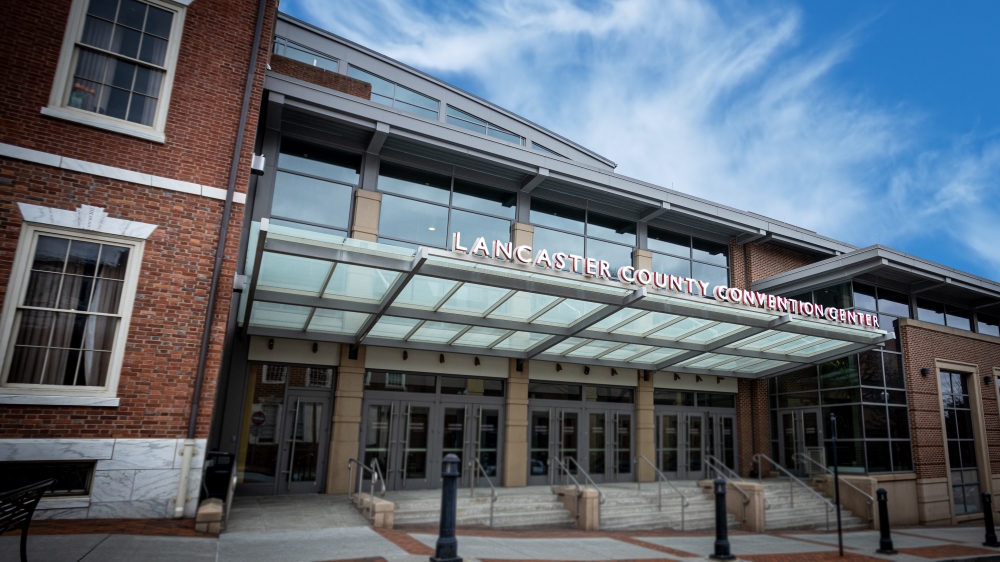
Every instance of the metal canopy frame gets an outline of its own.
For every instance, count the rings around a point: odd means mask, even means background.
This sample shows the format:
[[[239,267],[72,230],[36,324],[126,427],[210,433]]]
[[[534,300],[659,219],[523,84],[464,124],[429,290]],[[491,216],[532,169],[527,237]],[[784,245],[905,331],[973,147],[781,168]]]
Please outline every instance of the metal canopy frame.
[[[294,228],[269,227],[268,220],[262,218],[253,254],[254,259],[242,322],[243,334],[466,354],[478,354],[646,370],[665,370],[702,375],[750,378],[769,377],[884,345],[895,336],[880,330],[846,328],[827,321],[801,318],[680,294],[648,290],[599,279],[581,281],[580,276],[562,272],[548,272],[421,246],[412,257],[378,251],[379,244],[343,239],[343,244],[331,243],[308,236],[297,239]],[[265,253],[324,261],[331,264],[319,293],[307,294],[258,286]],[[325,292],[339,264],[367,267],[397,274],[378,302],[332,297]],[[252,325],[255,302],[312,308],[302,330]],[[440,309],[466,283],[506,290],[505,294],[481,313],[469,314]],[[417,275],[456,282],[433,306],[419,308],[401,305],[395,302]],[[316,310],[334,310],[367,315],[357,332],[340,334],[307,330]],[[525,320],[487,317],[518,292],[555,297]],[[568,299],[602,305],[568,325],[551,325],[534,321]],[[446,343],[409,340],[427,321],[461,326]],[[371,335],[372,329],[386,316],[417,321],[402,340]],[[613,333],[619,328],[649,313],[663,313],[678,317],[642,334]],[[474,347],[454,343],[477,326],[504,332],[488,346]],[[527,333],[545,337],[523,351],[495,348],[514,333]],[[653,334],[688,318],[709,321],[671,339],[658,338]],[[742,326],[706,342],[680,341],[721,324]],[[794,335],[762,349],[739,349],[734,344],[746,345],[775,332]],[[714,370],[742,357],[754,360],[739,366],[744,369],[767,362],[780,363],[757,372]],[[626,308],[638,312],[604,332],[594,326]],[[602,357],[628,345],[650,346],[625,360],[609,360]],[[841,345],[807,356],[793,354],[798,350],[819,344],[815,339],[841,341]],[[593,357],[567,355],[594,342],[610,345]],[[666,350],[677,352],[659,361],[643,361],[642,356]],[[582,341],[556,354],[552,349],[574,337]],[[805,343],[781,353],[768,349],[801,340]],[[708,360],[709,367],[687,366]],[[711,354],[718,354],[720,360],[710,363]]]

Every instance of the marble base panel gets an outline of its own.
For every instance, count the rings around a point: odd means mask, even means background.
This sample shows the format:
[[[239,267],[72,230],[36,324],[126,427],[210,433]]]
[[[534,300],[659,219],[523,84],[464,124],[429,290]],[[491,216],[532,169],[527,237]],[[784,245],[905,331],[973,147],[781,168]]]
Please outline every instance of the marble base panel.
[[[59,499],[47,498],[48,510],[41,503],[34,519],[95,518],[165,518],[172,517],[183,461],[184,439],[0,439],[0,461],[96,460],[90,496]],[[205,456],[206,439],[197,439],[188,482],[184,517],[195,517]]]

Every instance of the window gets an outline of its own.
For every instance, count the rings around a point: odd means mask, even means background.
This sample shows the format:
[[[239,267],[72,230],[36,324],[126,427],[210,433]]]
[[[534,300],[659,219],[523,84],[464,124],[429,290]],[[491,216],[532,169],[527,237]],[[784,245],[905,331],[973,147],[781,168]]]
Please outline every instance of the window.
[[[977,327],[976,331],[979,333],[996,337],[1000,337],[1000,317],[995,316],[984,313],[977,313]]]
[[[981,512],[979,476],[971,404],[968,385],[969,376],[965,374],[941,371],[940,377],[948,458],[951,472],[955,511],[957,515]]]
[[[280,36],[275,38],[273,53],[277,55],[282,56],[332,72],[337,72],[339,67],[339,63],[338,59],[324,55],[316,51],[290,41]]]
[[[917,298],[917,311],[919,320],[947,326],[962,330],[968,331],[972,331],[972,316],[971,311],[962,309],[954,306],[921,298]]]
[[[378,188],[383,194],[380,212],[379,242],[413,247],[421,245],[432,247],[447,248],[451,243],[450,233],[459,232],[462,236],[462,245],[468,248],[477,237],[484,237],[489,245],[493,240],[509,241],[511,222],[515,217],[516,193],[434,173],[410,168],[383,161],[380,166]]]
[[[534,150],[545,153],[551,155],[566,158],[566,157],[544,146],[534,142],[532,142],[531,145]]]
[[[179,46],[185,9],[177,4],[151,0],[74,0],[49,104],[42,113],[164,143],[164,127]]]
[[[90,495],[93,470],[95,465],[95,461],[81,461],[77,462],[16,462],[0,463],[0,493],[30,485],[53,477],[55,481],[44,493],[44,497],[85,497]]]
[[[649,227],[647,233],[647,242],[649,250],[653,252],[652,267],[654,271],[687,278],[693,278],[708,282],[713,286],[729,286],[728,255],[728,245],[692,237],[690,235]]]
[[[11,290],[5,303],[3,318],[3,347],[6,351],[3,368],[2,391],[7,394],[71,394],[93,396],[114,396],[117,383],[142,251],[142,241],[98,235],[85,237],[62,229],[35,226],[29,223],[24,228],[12,272]]]
[[[361,157],[357,155],[346,153],[286,137],[282,139],[271,205],[271,219],[274,224],[346,236],[350,217],[353,188],[359,182]]]
[[[349,76],[372,84],[371,101],[430,119],[437,120],[439,115],[439,102],[431,97],[421,94],[363,70],[350,65],[348,71]]]
[[[451,106],[447,106],[446,113],[446,119],[448,123],[454,125],[482,134],[500,139],[518,145],[524,145],[524,138],[487,121],[478,118]]]
[[[618,267],[632,264],[632,256],[636,243],[636,221],[615,217],[540,199],[532,198],[530,209],[530,220],[535,226],[533,246],[540,249],[544,248],[551,252],[560,252],[608,261],[611,265],[610,271],[614,276]]]

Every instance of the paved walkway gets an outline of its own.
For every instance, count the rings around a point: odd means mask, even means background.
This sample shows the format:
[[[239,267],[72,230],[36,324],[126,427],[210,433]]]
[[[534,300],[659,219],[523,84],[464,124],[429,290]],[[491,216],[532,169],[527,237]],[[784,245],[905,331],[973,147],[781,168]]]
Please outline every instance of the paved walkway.
[[[30,562],[173,562],[236,562],[259,561],[315,562],[341,561],[398,562],[425,562],[432,553],[436,538],[435,528],[380,530],[350,523],[352,512],[343,513],[335,502],[317,503],[310,511],[341,525],[323,528],[290,528],[275,515],[282,510],[282,502],[259,504],[249,502],[242,506],[264,519],[237,530],[233,528],[217,537],[194,534],[189,520],[181,522],[143,523],[125,521],[35,522],[28,548]],[[459,553],[466,561],[497,562],[537,561],[703,561],[712,550],[714,535],[660,531],[628,532],[585,532],[574,530],[493,531],[482,527],[459,530]],[[878,542],[878,532],[866,531],[844,533],[845,559],[837,557],[837,534],[809,532],[762,535],[735,532],[730,536],[733,553],[741,559],[754,562],[867,561],[925,562],[932,560],[1000,561],[1000,550],[981,547],[984,533],[981,527],[912,527],[894,530],[893,539],[900,554],[885,557],[874,552]],[[18,535],[0,536],[0,562],[18,561]]]

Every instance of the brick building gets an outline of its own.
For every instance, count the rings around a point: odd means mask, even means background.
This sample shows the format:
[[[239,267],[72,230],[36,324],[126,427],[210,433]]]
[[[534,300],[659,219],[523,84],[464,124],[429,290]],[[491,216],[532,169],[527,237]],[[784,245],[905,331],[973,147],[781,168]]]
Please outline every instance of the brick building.
[[[236,190],[195,434],[197,448],[233,456],[238,494],[347,493],[352,461],[378,471],[389,490],[435,489],[445,453],[463,459],[463,486],[474,478],[510,488],[547,484],[560,472],[586,473],[598,485],[666,478],[689,483],[722,471],[735,481],[756,474],[820,476],[834,463],[851,478],[889,489],[899,523],[961,522],[983,517],[977,493],[993,490],[1000,477],[1000,420],[994,369],[1000,369],[1000,284],[878,246],[860,249],[808,230],[616,174],[614,162],[513,113],[365,48],[284,15],[265,14],[245,137],[236,176],[229,175],[257,13],[197,0],[189,6],[176,62],[174,85],[207,68],[190,87],[175,88],[165,122],[154,109],[142,127],[93,123],[33,91],[16,96],[2,141],[7,205],[3,270],[30,286],[29,275],[56,275],[54,265],[28,266],[46,228],[86,228],[99,206],[122,234],[132,259],[113,281],[139,284],[123,289],[119,347],[111,347],[105,386],[99,394],[55,387],[44,363],[35,370],[24,348],[54,350],[9,335],[13,321],[35,311],[33,290],[20,289],[4,299],[3,437],[0,460],[65,466],[69,456],[90,470],[85,491],[48,499],[51,517],[84,515],[56,510],[57,501],[88,503],[86,516],[157,516],[140,510],[143,470],[114,455],[159,440],[184,443],[226,182]],[[230,52],[218,53],[199,48],[199,14],[236,21]],[[221,67],[211,129],[189,106]],[[55,38],[48,59],[21,65],[40,76],[61,75]],[[97,142],[121,143],[106,162],[79,149]],[[133,478],[132,496],[103,499],[118,478]],[[251,154],[263,156],[263,174],[249,177]],[[92,370],[79,358],[74,380],[90,381]],[[175,490],[156,499],[161,514]]]

